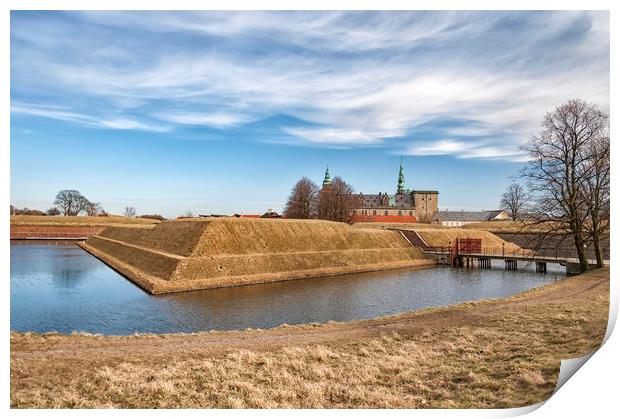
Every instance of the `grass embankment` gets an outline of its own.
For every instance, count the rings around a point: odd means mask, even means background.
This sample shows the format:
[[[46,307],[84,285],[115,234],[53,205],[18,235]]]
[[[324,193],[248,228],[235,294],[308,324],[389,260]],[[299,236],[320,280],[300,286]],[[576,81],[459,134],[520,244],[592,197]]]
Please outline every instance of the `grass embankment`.
[[[151,227],[160,221],[150,219],[146,219],[134,217],[114,216],[97,217],[81,216],[40,216],[16,215],[10,217],[10,224],[17,226],[117,226],[119,225],[137,227]]]
[[[455,243],[457,239],[480,239],[482,244],[482,252],[502,252],[502,244],[507,255],[513,252],[519,253],[524,250],[515,244],[504,240],[492,233],[487,231],[469,229],[453,228],[451,229],[429,229],[416,231],[421,238],[428,246],[447,246]]]
[[[466,229],[482,230],[494,233],[546,233],[553,232],[562,233],[564,232],[563,228],[556,223],[550,222],[538,223],[534,222],[505,220],[507,221],[491,221],[467,224],[462,227]]]
[[[16,407],[301,407],[357,407],[460,408],[517,407],[542,401],[550,396],[556,385],[561,359],[580,357],[598,348],[606,331],[609,301],[609,270],[605,269],[568,279],[506,299],[475,302],[364,321],[281,327],[264,331],[214,332],[209,333],[112,337],[85,335],[29,334],[11,333],[11,406]]]
[[[411,246],[398,232],[373,229],[355,229],[345,224],[316,220],[237,219],[224,218],[206,219],[164,221],[149,231],[117,227],[109,228],[87,240],[82,247],[107,263],[152,293],[161,293],[249,284],[339,274],[432,265],[432,261],[426,258],[420,250]]]
[[[464,239],[469,238],[482,239],[482,246],[484,251],[495,252],[502,252],[502,243],[504,243],[505,252],[509,253],[516,252],[523,252],[522,248],[515,244],[507,241],[493,234],[495,226],[491,226],[491,224],[501,223],[504,229],[510,226],[504,222],[490,222],[488,223],[482,223],[470,224],[463,228],[450,228],[435,224],[409,223],[357,223],[353,226],[360,228],[368,228],[387,229],[391,228],[416,231],[421,238],[430,246],[447,246],[455,243],[456,239]],[[472,226],[479,226],[483,227],[478,229]],[[502,230],[499,225],[497,231]],[[516,228],[513,224],[509,225]]]
[[[361,222],[353,224],[354,227],[363,228],[378,228],[387,229],[391,228],[402,229],[414,230],[431,229],[443,229],[444,227],[439,224],[417,223],[393,223],[371,222]]]

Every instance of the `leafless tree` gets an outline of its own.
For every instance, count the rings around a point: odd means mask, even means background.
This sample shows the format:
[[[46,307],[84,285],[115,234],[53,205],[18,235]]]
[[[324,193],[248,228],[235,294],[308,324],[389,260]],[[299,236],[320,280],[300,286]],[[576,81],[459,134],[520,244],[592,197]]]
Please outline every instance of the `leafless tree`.
[[[185,218],[193,218],[193,214],[191,210],[190,212],[189,210],[185,212],[182,217]]]
[[[57,216],[61,214],[60,210],[59,209],[55,207],[50,207],[46,212],[47,215],[52,216]]]
[[[126,206],[124,210],[124,215],[127,217],[135,217],[136,215],[136,210],[134,207]]]
[[[318,206],[318,218],[327,220],[351,223],[357,203],[357,198],[352,187],[339,177],[335,177],[330,184],[323,187],[319,193]]]
[[[61,190],[56,196],[54,203],[55,206],[59,208],[63,215],[68,216],[77,216],[81,211],[85,209],[85,206],[88,201],[79,191],[75,190]]]
[[[84,210],[88,216],[97,216],[104,212],[104,211],[100,203],[87,201],[84,206]]]
[[[289,197],[284,210],[284,215],[286,218],[301,219],[305,219],[316,218],[317,214],[317,204],[319,189],[316,184],[306,177],[302,177],[294,186]]]
[[[502,195],[500,203],[500,207],[508,212],[514,222],[515,221],[522,217],[528,202],[528,196],[527,192],[523,186],[517,183],[511,183]]]
[[[547,114],[543,119],[541,132],[531,138],[524,148],[530,159],[521,174],[534,195],[533,200],[537,222],[550,222],[556,229],[567,231],[572,237],[582,271],[587,271],[589,266],[586,252],[587,224],[592,212],[590,197],[586,191],[588,182],[594,169],[591,142],[603,137],[606,133],[608,118],[595,104],[591,104],[579,99],[573,99]]]
[[[586,179],[582,187],[583,200],[586,204],[588,208],[588,218],[586,223],[584,223],[585,230],[592,242],[597,265],[597,267],[604,267],[604,258],[600,246],[601,236],[609,229],[610,223],[610,145],[609,136],[605,135],[601,136],[591,141],[586,149],[588,156],[588,163],[583,169],[583,175]]]

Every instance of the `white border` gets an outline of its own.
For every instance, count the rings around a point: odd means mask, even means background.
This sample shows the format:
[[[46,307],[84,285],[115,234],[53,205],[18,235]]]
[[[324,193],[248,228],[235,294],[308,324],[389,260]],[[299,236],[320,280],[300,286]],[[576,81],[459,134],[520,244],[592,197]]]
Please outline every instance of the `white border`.
[[[618,20],[614,2],[601,0],[579,1],[488,1],[425,0],[413,2],[391,0],[373,1],[364,0],[334,1],[317,0],[312,2],[272,1],[255,2],[238,0],[229,0],[225,2],[211,2],[183,0],[167,1],[162,0],[144,1],[118,0],[81,2],[76,0],[38,1],[28,0],[18,1],[8,0],[3,3],[3,12],[0,19],[2,64],[2,111],[0,119],[3,130],[0,158],[0,192],[4,198],[5,206],[10,200],[10,147],[9,143],[10,75],[10,45],[9,28],[10,10],[72,9],[111,10],[232,10],[236,9],[259,10],[313,10],[337,10],[341,9],[368,10],[384,9],[393,10],[417,9],[422,10],[579,10],[611,10],[612,49],[611,54],[611,75],[618,73],[617,58],[613,37]],[[618,371],[617,353],[620,345],[616,334],[611,336],[606,344],[554,396],[540,408],[531,413],[531,417],[541,418],[554,417],[566,418],[590,416],[595,417],[609,417],[617,408],[615,384]],[[113,411],[107,410],[75,411],[59,410],[55,411],[13,410],[8,412],[11,416],[27,417],[35,415],[107,417],[118,414],[132,416],[157,416],[173,414],[187,417],[202,414],[219,417],[263,416],[287,418],[292,415],[306,417],[317,414],[333,417],[374,416],[405,417],[487,417],[510,416],[532,410],[527,408],[502,410],[425,410],[421,411],[401,410],[333,410],[317,412],[305,410],[235,411],[220,411],[198,412],[190,410],[164,411]],[[0,228],[0,237],[5,237],[0,255],[3,269],[2,294],[4,299],[2,321],[4,336],[2,373],[2,390],[3,406],[9,410],[9,353],[9,298],[10,294],[9,275],[9,220],[5,207]],[[610,312],[610,332],[617,317],[618,307],[618,282],[614,277],[615,271],[612,266],[612,306]],[[615,179],[612,183],[612,214],[616,214],[618,206],[618,190]],[[618,236],[616,228],[611,236],[612,261],[614,257]],[[610,110],[616,109],[617,99],[613,93],[615,84],[612,76]],[[617,161],[617,148],[612,143],[612,161]],[[612,138],[614,125],[611,111]]]

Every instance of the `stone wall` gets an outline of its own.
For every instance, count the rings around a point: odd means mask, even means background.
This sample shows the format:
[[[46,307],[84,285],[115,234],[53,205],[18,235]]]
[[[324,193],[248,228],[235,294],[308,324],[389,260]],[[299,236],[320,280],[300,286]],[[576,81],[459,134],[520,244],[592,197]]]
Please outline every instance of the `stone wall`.
[[[438,209],[438,192],[416,191],[415,190],[414,195],[416,214],[419,222],[428,223],[430,222],[433,216]]]

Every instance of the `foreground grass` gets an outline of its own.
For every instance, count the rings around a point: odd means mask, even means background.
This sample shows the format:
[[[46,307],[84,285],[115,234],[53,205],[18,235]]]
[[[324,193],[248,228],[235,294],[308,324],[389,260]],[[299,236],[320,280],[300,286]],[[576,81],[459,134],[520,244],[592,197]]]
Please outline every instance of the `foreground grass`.
[[[548,398],[556,386],[560,360],[582,356],[596,349],[601,343],[606,329],[609,303],[609,270],[605,269],[559,282],[506,299],[463,304],[365,321],[282,327],[265,331],[220,332],[120,337],[81,335],[66,336],[11,333],[11,403],[13,407],[409,407],[514,407],[532,404]]]

